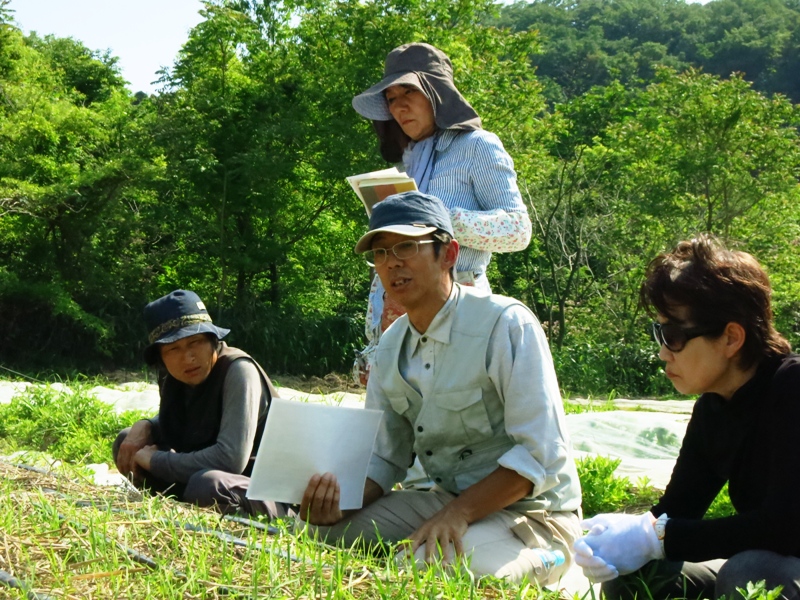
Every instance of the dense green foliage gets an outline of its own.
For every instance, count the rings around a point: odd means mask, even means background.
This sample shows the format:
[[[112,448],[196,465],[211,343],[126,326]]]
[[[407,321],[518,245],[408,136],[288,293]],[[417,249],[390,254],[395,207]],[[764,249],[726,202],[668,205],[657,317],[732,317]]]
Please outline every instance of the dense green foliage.
[[[233,329],[229,341],[253,354],[268,371],[312,375],[346,371],[362,339],[368,269],[350,250],[367,221],[344,176],[383,167],[370,126],[350,106],[351,97],[379,79],[385,54],[400,43],[421,39],[442,47],[454,61],[457,85],[513,155],[535,235],[527,251],[496,256],[488,273],[495,290],[518,297],[534,309],[548,332],[562,388],[568,393],[634,395],[670,393],[645,331],[636,295],[647,260],[681,239],[707,230],[756,255],[769,269],[774,283],[777,324],[797,348],[800,337],[800,274],[794,252],[800,239],[798,113],[791,101],[772,93],[796,84],[798,5],[791,1],[715,0],[702,7],[675,0],[547,0],[498,8],[489,0],[371,0],[367,2],[210,0],[171,69],[163,73],[160,92],[150,97],[126,91],[113,57],[90,50],[77,40],[21,35],[5,0],[0,7],[0,313],[4,315],[0,363],[28,370],[97,370],[138,366],[146,334],[140,313],[145,302],[179,287],[197,290],[219,324]]]
[[[588,457],[578,461],[578,467],[581,483],[583,513],[588,517],[597,514],[618,511],[630,504],[633,496],[630,484],[625,478],[614,477],[614,472],[621,462],[619,459],[611,459],[603,457]]]
[[[653,79],[657,64],[681,70],[690,67],[700,68],[708,73],[726,78],[733,73],[740,73],[760,91],[770,94],[783,93],[795,102],[800,101],[800,6],[796,0],[715,0],[703,5],[674,0],[536,0],[532,2],[519,1],[503,9],[502,14],[494,23],[520,31],[534,29],[540,32],[542,52],[531,59],[551,98],[556,101],[581,95],[594,86],[605,86],[619,80],[627,86],[641,86]]]
[[[45,452],[54,458],[80,464],[103,463],[112,463],[111,442],[121,430],[143,416],[135,411],[121,414],[115,413],[113,408],[91,396],[88,386],[73,382],[70,389],[54,389],[45,387],[33,386],[23,393],[16,395],[9,404],[0,405],[0,446],[3,454],[19,451]]]

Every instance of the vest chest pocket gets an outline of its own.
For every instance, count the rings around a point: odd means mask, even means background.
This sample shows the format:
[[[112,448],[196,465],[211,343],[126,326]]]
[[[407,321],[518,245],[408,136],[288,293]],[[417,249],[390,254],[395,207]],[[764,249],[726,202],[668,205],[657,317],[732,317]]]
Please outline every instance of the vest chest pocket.
[[[408,410],[410,406],[409,400],[403,395],[397,396],[389,396],[389,400],[393,410],[397,413],[401,415],[405,415]]]
[[[458,437],[465,443],[472,443],[493,436],[492,427],[483,398],[483,391],[480,387],[453,392],[437,393],[435,405],[442,410],[442,416],[445,421],[444,426],[453,433],[454,438]],[[457,431],[461,425],[461,431]]]
[[[409,399],[404,395],[388,396],[388,398],[393,411],[400,415],[404,418],[413,426],[417,419],[419,412],[419,406],[415,407]]]

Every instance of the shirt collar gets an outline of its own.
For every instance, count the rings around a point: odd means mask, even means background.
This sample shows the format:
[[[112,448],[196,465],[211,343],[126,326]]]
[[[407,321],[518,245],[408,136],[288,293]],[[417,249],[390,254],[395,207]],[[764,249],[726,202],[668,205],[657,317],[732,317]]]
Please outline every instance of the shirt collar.
[[[415,351],[422,337],[441,343],[448,344],[450,340],[450,334],[457,304],[461,294],[459,284],[454,282],[449,296],[445,303],[434,318],[424,334],[419,333],[409,319],[409,340],[412,352]]]

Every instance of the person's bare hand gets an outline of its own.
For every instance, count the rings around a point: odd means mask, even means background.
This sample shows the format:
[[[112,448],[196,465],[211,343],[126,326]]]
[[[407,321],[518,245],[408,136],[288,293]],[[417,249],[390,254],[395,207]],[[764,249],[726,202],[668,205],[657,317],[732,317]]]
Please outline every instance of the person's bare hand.
[[[322,475],[316,474],[312,476],[302,498],[300,509],[300,518],[310,524],[326,526],[337,524],[344,517],[339,505],[340,499],[340,488],[335,476],[329,472]]]
[[[134,454],[134,462],[145,471],[150,471],[151,461],[153,454],[158,451],[158,447],[155,445],[146,445]]]
[[[450,506],[446,506],[420,526],[409,538],[411,542],[411,552],[414,553],[425,543],[425,561],[430,563],[436,560],[437,547],[441,548],[441,558],[444,563],[450,563],[454,559],[453,550],[456,556],[463,553],[462,539],[466,532],[469,524],[464,515]]]
[[[152,444],[151,431],[152,424],[146,420],[139,420],[131,428],[129,433],[120,446],[116,461],[116,467],[121,474],[127,477],[131,476],[135,479],[137,475],[138,466],[134,458],[137,452],[147,445]]]

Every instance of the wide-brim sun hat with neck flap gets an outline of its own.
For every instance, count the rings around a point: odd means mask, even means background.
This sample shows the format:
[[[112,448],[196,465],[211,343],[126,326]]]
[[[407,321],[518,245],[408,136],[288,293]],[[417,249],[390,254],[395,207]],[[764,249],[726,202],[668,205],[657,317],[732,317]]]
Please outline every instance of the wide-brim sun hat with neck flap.
[[[386,89],[395,85],[411,85],[422,91],[432,104],[436,126],[440,129],[457,129],[472,130],[481,128],[481,120],[477,113],[455,87],[451,61],[445,53],[430,44],[422,43],[409,43],[393,49],[386,57],[383,80],[353,98],[352,103],[354,109],[364,117],[373,121],[389,121],[393,119],[384,95]]]
[[[144,317],[149,332],[148,339],[148,345],[144,351],[144,358],[147,364],[153,365],[157,363],[159,356],[159,346],[171,343],[190,336],[202,333],[211,333],[219,340],[223,339],[231,330],[215,326],[205,306],[197,293],[186,290],[176,290],[148,304],[144,310]]]
[[[439,230],[447,232],[451,237],[455,237],[453,231],[452,223],[447,209],[439,198],[415,190],[389,196],[374,206],[369,221],[369,231],[360,238],[354,250],[358,255],[371,249],[372,240],[377,234],[385,232],[398,234],[413,237],[420,237]]]

